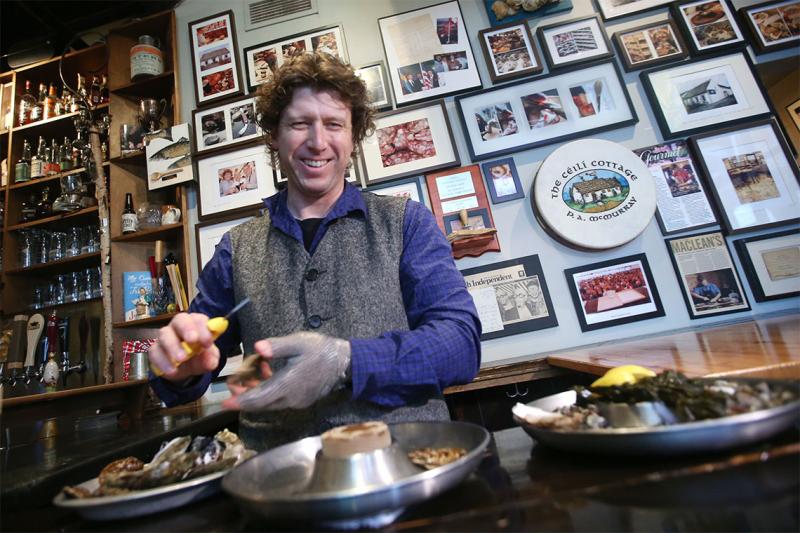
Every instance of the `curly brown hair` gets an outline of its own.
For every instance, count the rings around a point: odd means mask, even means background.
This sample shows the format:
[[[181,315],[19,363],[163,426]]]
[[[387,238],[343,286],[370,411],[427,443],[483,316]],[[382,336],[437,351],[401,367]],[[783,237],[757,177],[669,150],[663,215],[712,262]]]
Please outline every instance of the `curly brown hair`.
[[[355,146],[374,130],[374,112],[369,103],[367,90],[363,81],[356,75],[352,66],[341,61],[338,57],[325,53],[304,53],[292,58],[281,66],[275,73],[271,81],[262,84],[258,90],[256,104],[259,115],[258,121],[263,131],[268,148],[276,156],[272,146],[277,137],[281,113],[291,103],[295,89],[308,87],[316,91],[333,91],[351,109],[352,139]]]

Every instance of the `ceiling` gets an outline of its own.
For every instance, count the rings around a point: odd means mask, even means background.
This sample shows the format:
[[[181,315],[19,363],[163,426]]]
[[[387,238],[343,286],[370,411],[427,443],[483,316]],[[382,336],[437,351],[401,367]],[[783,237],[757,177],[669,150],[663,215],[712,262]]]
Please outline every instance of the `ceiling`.
[[[172,8],[182,0],[88,0],[69,1],[31,0],[0,0],[0,71],[9,70],[9,59],[13,62],[42,47],[53,50],[45,56],[61,55],[74,36],[105,25],[115,21],[139,17]],[[87,34],[83,39],[76,39],[70,48],[79,50],[98,40],[98,34],[91,35]]]

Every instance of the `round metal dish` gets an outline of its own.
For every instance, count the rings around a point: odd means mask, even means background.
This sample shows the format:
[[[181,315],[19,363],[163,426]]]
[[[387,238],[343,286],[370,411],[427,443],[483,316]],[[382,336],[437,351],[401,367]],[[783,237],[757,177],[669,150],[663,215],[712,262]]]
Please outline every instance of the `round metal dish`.
[[[592,453],[642,455],[675,455],[722,450],[748,444],[771,437],[787,429],[797,422],[800,414],[800,400],[777,407],[715,419],[664,426],[649,427],[579,430],[570,431],[545,429],[534,427],[515,415],[514,420],[532,437],[542,444],[562,450]],[[577,394],[571,390],[530,402],[528,405],[551,411],[560,407],[575,404]]]
[[[399,509],[435,496],[458,484],[477,467],[489,442],[489,432],[480,426],[459,422],[415,422],[389,425],[394,445],[405,452],[428,447],[435,448],[458,447],[466,449],[468,454],[451,463],[428,471],[422,469],[394,479],[385,478],[386,485],[360,484],[356,479],[350,489],[324,492],[310,492],[306,491],[314,473],[317,453],[321,448],[320,436],[311,437],[264,452],[234,468],[223,479],[222,486],[246,511],[268,518],[300,520],[313,523],[342,521],[373,516]],[[364,479],[376,477],[365,472]]]

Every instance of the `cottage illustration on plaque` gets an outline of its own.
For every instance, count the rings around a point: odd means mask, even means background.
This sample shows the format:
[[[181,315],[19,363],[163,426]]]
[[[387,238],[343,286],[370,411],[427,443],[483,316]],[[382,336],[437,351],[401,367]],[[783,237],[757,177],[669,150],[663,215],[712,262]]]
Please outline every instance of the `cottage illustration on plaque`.
[[[192,160],[191,134],[189,123],[183,123],[145,135],[145,148],[147,167],[147,178],[148,190],[154,190],[194,180]]]

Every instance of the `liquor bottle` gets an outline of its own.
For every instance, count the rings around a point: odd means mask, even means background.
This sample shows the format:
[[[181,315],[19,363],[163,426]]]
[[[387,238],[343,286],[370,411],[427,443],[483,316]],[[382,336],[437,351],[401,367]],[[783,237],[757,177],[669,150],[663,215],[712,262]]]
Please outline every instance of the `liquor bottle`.
[[[56,116],[62,115],[66,113],[68,108],[67,93],[66,89],[62,86],[61,96],[56,99],[54,111]]]
[[[90,101],[92,106],[98,105],[101,101],[101,90],[100,81],[98,76],[93,76],[91,84],[89,90]]]
[[[60,161],[61,171],[70,170],[74,168],[73,164],[71,143],[68,137],[65,136],[64,143],[61,148],[60,153]]]
[[[31,122],[35,122],[43,119],[45,100],[47,93],[47,87],[45,83],[39,83],[39,92],[38,97],[34,106],[31,112]]]
[[[42,136],[40,136],[36,154],[31,158],[30,173],[31,179],[39,178],[44,176],[44,163],[46,156],[46,146],[45,141]]]
[[[44,100],[44,113],[43,117],[45,120],[56,116],[56,103],[58,99],[55,86],[52,82],[49,86],[49,88]]]
[[[124,211],[123,209],[121,222],[122,228],[122,233],[124,234],[136,232],[138,228],[138,219],[133,207],[132,193],[126,193]]]
[[[48,157],[47,162],[45,168],[45,174],[49,176],[60,173],[60,149],[55,139],[53,139],[51,146],[48,151]]]
[[[88,102],[88,95],[85,84],[85,77],[79,73],[77,73],[78,79],[76,93],[77,91],[77,98]]]
[[[23,142],[23,146],[22,155],[19,162],[15,165],[15,182],[25,182],[31,180],[31,148],[27,138]]]
[[[22,205],[19,211],[19,222],[30,222],[36,219],[36,192],[31,192],[27,200],[23,200]]]
[[[100,89],[100,104],[104,104],[109,102],[109,97],[108,82],[107,75],[105,74],[101,75]]]
[[[49,187],[44,187],[41,192],[40,200],[37,204],[35,210],[37,219],[47,217],[52,215],[52,203],[49,199]]]
[[[26,80],[25,85],[25,92],[21,97],[18,112],[18,122],[20,126],[27,124],[32,123],[31,114],[36,103],[36,98],[32,95],[30,87],[30,80]]]

